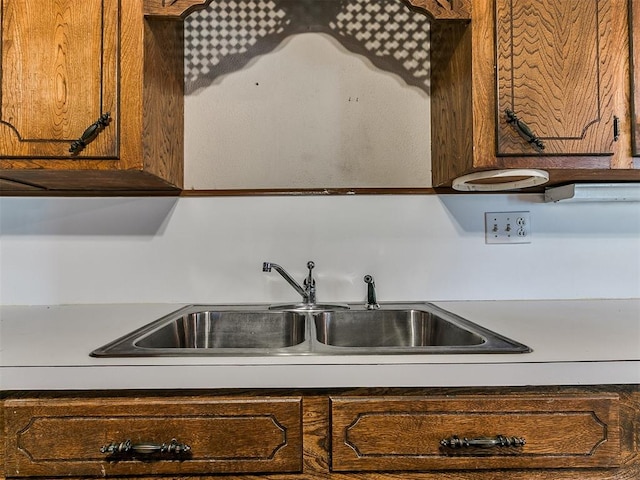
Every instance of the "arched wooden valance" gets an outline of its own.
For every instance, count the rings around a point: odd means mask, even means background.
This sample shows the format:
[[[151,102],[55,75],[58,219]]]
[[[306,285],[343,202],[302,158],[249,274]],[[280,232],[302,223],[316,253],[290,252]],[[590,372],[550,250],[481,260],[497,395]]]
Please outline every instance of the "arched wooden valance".
[[[421,9],[434,20],[470,20],[471,16],[471,0],[405,0],[414,7]],[[145,0],[144,9],[144,15],[162,18],[185,18],[194,11],[204,8],[211,3],[212,0]]]

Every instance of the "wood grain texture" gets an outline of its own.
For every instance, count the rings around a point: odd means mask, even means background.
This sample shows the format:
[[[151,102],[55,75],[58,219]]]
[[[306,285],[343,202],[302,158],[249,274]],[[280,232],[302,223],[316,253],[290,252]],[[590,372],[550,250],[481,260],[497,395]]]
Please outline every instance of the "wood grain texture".
[[[496,6],[498,92],[496,113],[498,129],[498,154],[517,155],[565,155],[578,154],[585,155],[602,154],[609,155],[613,153],[613,116],[622,114],[614,110],[612,89],[617,86],[613,77],[616,69],[612,64],[617,56],[620,46],[612,43],[612,2],[608,0],[568,0],[564,2],[532,0],[498,0]],[[506,122],[506,109],[513,111],[544,143],[544,151],[539,151],[519,135],[514,127]]]
[[[584,397],[545,397],[543,402],[539,397],[509,397],[501,395],[478,397],[407,397],[332,398],[332,460],[334,470],[398,470],[532,468],[610,467],[619,465],[619,425],[617,396],[604,395]],[[508,447],[453,449],[441,447],[440,441],[455,436],[462,438],[492,438],[500,435],[526,439],[526,444],[521,447]]]
[[[184,83],[183,60],[184,49],[183,32],[183,22],[165,22],[151,19],[145,22],[145,33],[144,70],[146,78],[144,82],[142,121],[142,137],[144,170],[177,186],[183,186],[184,126]]]
[[[92,0],[86,1],[70,0],[2,0],[2,73],[0,119],[0,155],[11,157],[69,158],[69,145],[105,112],[110,112],[115,119],[118,114],[118,47],[119,33],[117,0]],[[118,122],[112,122],[79,154],[78,158],[114,158],[117,153]]]
[[[631,63],[632,107],[633,107],[631,121],[633,145],[633,155],[640,156],[640,0],[630,0],[629,7],[629,22],[631,49],[630,47]]]
[[[178,18],[185,19],[191,12],[204,8],[210,4],[212,0],[144,0],[144,15],[157,18]]]
[[[436,22],[431,25],[432,42],[433,47],[431,58],[432,73],[431,104],[431,138],[432,182],[435,187],[445,185],[463,172],[473,169],[474,149],[473,109],[474,91],[471,57],[472,53],[472,29],[476,28],[476,23],[472,25],[460,22]]]
[[[28,193],[39,192],[44,190],[42,187],[35,185],[27,183],[18,182],[4,179],[0,179],[0,195],[5,195],[8,193]]]
[[[223,477],[227,480],[383,480],[500,480],[506,478],[518,480],[637,480],[640,476],[640,456],[638,450],[640,431],[640,391],[638,386],[491,388],[471,388],[351,389],[313,391],[307,390],[216,390],[185,392],[166,391],[162,392],[129,391],[125,392],[13,392],[6,394],[7,400],[16,401],[20,400],[43,405],[49,404],[53,400],[94,402],[129,402],[135,399],[140,402],[154,398],[161,403],[180,404],[185,398],[189,402],[212,402],[233,399],[243,402],[256,397],[272,399],[280,399],[301,396],[303,405],[302,426],[304,439],[303,454],[303,468],[301,473],[228,474]],[[330,397],[364,399],[368,397],[445,397],[452,399],[458,396],[535,396],[539,401],[535,406],[539,408],[545,404],[546,399],[561,396],[618,396],[620,427],[620,467],[612,468],[513,469],[505,470],[439,470],[419,472],[402,471],[356,472],[332,472],[330,468],[331,430]],[[175,480],[209,480],[211,476],[184,473],[159,477],[155,476],[116,477],[143,480],[156,480],[160,478]],[[10,402],[5,404],[4,412],[10,413]],[[72,480],[78,480],[88,477],[68,476]]]
[[[132,194],[143,192],[163,192],[167,194],[176,194],[180,192],[174,185],[146,172],[137,170],[121,170],[116,167],[112,170],[86,168],[76,170],[67,168],[61,169],[40,169],[12,170],[6,173],[13,181],[31,184],[38,186],[50,194],[57,192],[64,194],[71,192],[81,193],[86,192],[92,193],[102,192],[106,194],[115,191],[123,193],[128,192]]]
[[[155,397],[138,399],[84,400],[65,399],[45,400],[9,400],[5,408],[7,443],[6,467],[8,476],[77,475],[112,475],[206,473],[301,471],[302,465],[301,402],[300,397],[271,399],[260,398],[220,399],[176,398],[171,402]],[[135,444],[168,444],[173,438],[192,447],[189,454],[176,456],[108,455],[100,452],[103,446],[128,440]]]
[[[471,20],[471,0],[406,0],[412,5],[423,10],[434,20]]]
[[[144,21],[142,0],[91,0],[87,2],[83,0],[2,0],[2,45],[3,79],[3,88],[0,130],[0,176],[7,179],[41,185],[51,192],[62,190],[109,191],[174,190],[182,187],[183,169],[183,105],[182,66],[183,44],[181,22]],[[69,143],[82,135],[84,129],[96,120],[101,111],[110,111],[112,120],[80,154],[73,156],[68,153]],[[23,128],[20,122],[39,132],[43,138],[54,134],[66,141],[31,142],[35,147],[15,146],[29,143],[19,142],[13,122]],[[43,52],[62,52],[59,56],[38,54]],[[18,97],[5,94],[7,90],[18,91]],[[34,105],[21,101],[26,95]]]
[[[3,480],[5,479],[6,471],[6,436],[5,425],[4,416],[5,418],[4,399],[7,393],[3,392],[0,392],[0,431],[1,435],[0,446],[0,479]]]
[[[640,175],[631,154],[628,90],[627,19],[627,0],[597,1],[597,51],[592,40],[576,47],[588,30],[575,31],[560,20],[560,13],[580,18],[594,12],[594,0],[565,2],[549,0],[473,0],[471,24],[460,23],[456,26],[434,23],[432,30],[432,166],[434,187],[449,187],[453,178],[477,171],[507,168],[542,168],[550,172],[550,184],[584,180],[595,181],[638,181]],[[530,150],[524,155],[522,146],[529,147],[520,135],[504,122],[503,97],[498,102],[498,81],[510,81],[510,74],[518,72],[519,103],[544,102],[554,119],[550,122],[535,119],[531,127],[555,128],[554,135],[564,134],[558,128],[558,119],[569,118],[577,125],[581,115],[583,125],[594,99],[584,94],[576,79],[582,79],[587,90],[592,89],[593,74],[587,79],[586,60],[598,57],[600,122],[588,126],[582,149],[568,144],[547,147],[542,155]],[[511,14],[512,4],[520,16],[516,26],[523,31],[514,60],[515,69],[497,70],[511,54],[511,18],[504,17],[505,5]],[[506,155],[498,155],[497,138],[508,138],[511,146]],[[613,115],[620,117],[621,134],[618,142],[613,142]],[[544,58],[538,48],[539,42],[546,42],[551,47]],[[541,26],[537,22],[554,11],[552,22]],[[552,74],[562,80],[557,82],[560,89],[548,78]],[[556,97],[560,99],[551,103],[545,99]],[[574,6],[566,12],[556,10]],[[561,111],[564,107],[569,111],[565,116]],[[595,27],[591,20],[591,33]]]
[[[469,20],[471,12],[471,0],[406,0],[412,5],[425,11],[432,18],[436,20]],[[194,11],[204,8],[211,3],[211,0],[145,0],[144,9],[144,15],[160,18],[185,18]]]

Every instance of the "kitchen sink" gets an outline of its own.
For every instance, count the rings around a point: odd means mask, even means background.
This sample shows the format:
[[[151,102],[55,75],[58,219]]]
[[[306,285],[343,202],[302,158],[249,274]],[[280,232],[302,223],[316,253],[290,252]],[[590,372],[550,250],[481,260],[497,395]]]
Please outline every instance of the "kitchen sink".
[[[186,307],[144,326],[93,351],[90,355],[98,357],[161,356],[203,356],[335,355],[467,353],[521,353],[531,351],[528,347],[428,303],[396,304],[382,304],[380,309],[368,310],[361,304],[330,310],[272,310],[268,305],[194,306]]]
[[[482,345],[485,341],[483,337],[467,329],[461,327],[429,311],[409,309],[407,310],[368,310],[341,312],[324,312],[314,316],[318,341],[324,344],[345,347],[426,347]]]

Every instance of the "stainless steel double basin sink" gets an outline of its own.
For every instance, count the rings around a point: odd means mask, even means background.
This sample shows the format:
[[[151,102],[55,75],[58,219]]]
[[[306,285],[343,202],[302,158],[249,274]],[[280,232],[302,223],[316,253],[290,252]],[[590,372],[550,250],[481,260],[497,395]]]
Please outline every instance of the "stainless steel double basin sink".
[[[380,309],[369,310],[359,303],[345,308],[312,310],[275,310],[263,305],[193,305],[178,310],[93,351],[90,355],[99,357],[164,356],[232,356],[418,354],[505,353],[523,353],[531,351],[528,347],[429,303],[397,303],[381,305]]]

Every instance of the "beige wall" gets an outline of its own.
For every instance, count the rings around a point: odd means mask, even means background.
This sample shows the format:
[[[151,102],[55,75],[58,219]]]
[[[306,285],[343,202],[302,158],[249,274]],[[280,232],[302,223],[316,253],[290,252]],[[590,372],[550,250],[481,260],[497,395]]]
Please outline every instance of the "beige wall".
[[[304,0],[237,2],[224,0],[188,17],[186,25],[185,70],[186,87],[185,108],[185,189],[220,189],[382,187],[430,187],[430,108],[428,68],[428,23],[425,16],[411,11],[401,2],[358,0],[319,2],[336,7],[322,13],[305,11]]]

